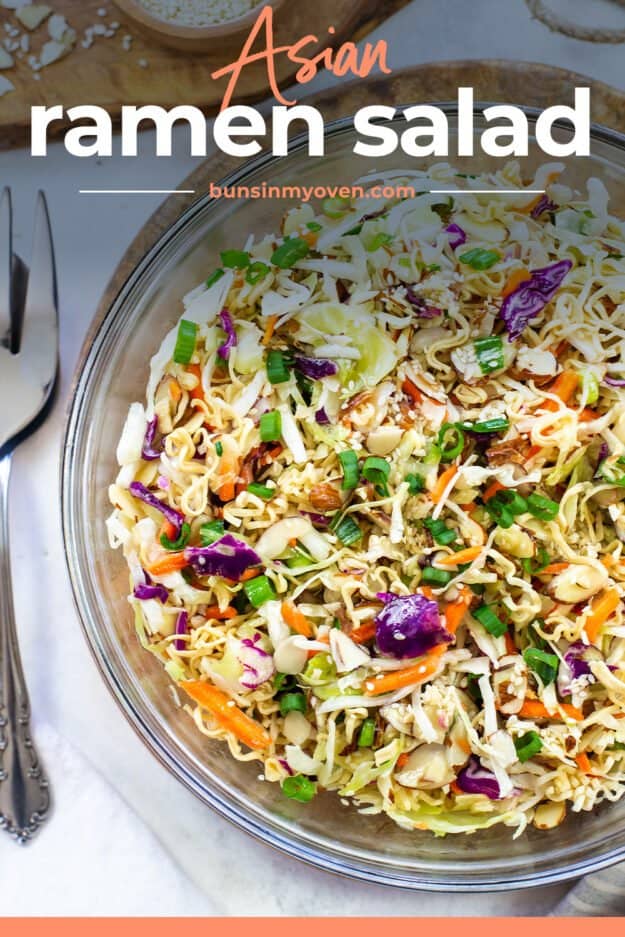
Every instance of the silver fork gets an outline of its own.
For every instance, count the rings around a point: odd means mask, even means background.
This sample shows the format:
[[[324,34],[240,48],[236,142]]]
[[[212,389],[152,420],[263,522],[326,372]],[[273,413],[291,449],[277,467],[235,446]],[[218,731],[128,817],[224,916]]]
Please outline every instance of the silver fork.
[[[40,191],[37,201],[30,274],[12,251],[12,216],[10,190],[5,189],[0,201],[0,826],[21,843],[26,843],[37,831],[48,814],[50,803],[49,787],[31,738],[29,699],[19,653],[12,595],[9,549],[9,483],[11,455],[17,445],[40,425],[51,401],[58,370],[58,322],[55,265],[49,219],[44,195]]]

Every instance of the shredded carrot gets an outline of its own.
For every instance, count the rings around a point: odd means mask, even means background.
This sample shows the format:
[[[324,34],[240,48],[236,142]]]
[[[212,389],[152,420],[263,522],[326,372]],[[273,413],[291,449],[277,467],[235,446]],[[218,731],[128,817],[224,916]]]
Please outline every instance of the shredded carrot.
[[[600,561],[605,568],[609,569],[613,567],[616,563],[615,559],[611,554],[607,554],[599,559]]]
[[[408,686],[425,682],[435,674],[440,664],[440,658],[447,649],[447,644],[434,647],[420,662],[402,670],[389,672],[380,676],[365,680],[365,694],[369,696],[376,696]]]
[[[476,502],[471,502],[467,504],[460,504],[459,507],[466,513],[470,515],[474,513],[477,510],[478,506]]]
[[[419,390],[413,382],[409,379],[405,378],[402,384],[402,391],[410,397],[416,403],[420,403],[424,397]]]
[[[482,495],[482,500],[486,502],[493,498],[499,491],[504,490],[505,486],[500,483],[499,481],[495,480],[485,490]]]
[[[453,793],[457,795],[461,795],[465,793],[459,785],[457,781],[453,780],[450,784],[450,789]]]
[[[569,346],[569,340],[563,339],[556,345],[550,349],[556,358],[558,358],[566,351]]]
[[[579,768],[583,773],[587,774],[591,772],[592,766],[590,761],[586,753],[582,752],[575,757],[575,760]]]
[[[461,624],[472,600],[472,591],[467,587],[462,587],[458,598],[447,606],[444,613],[445,621],[445,629],[450,633],[455,635],[458,628]]]
[[[504,636],[506,647],[507,654],[512,655],[518,654],[518,650],[516,646],[515,642],[513,638],[509,632],[505,632]]]
[[[224,445],[223,452],[219,462],[217,471],[218,479],[218,484],[217,493],[220,499],[224,502],[230,501],[234,499],[236,492],[236,483],[239,476],[239,460],[233,453],[230,448]]]
[[[278,319],[278,315],[272,315],[268,317],[266,326],[264,334],[262,340],[262,345],[267,345],[271,339]]]
[[[199,680],[195,681],[182,681],[180,685],[198,704],[210,712],[222,728],[234,734],[242,743],[255,750],[266,750],[271,745],[271,738],[262,726],[234,705],[230,697],[209,683]]]
[[[544,568],[539,571],[539,575],[554,575],[558,574],[562,572],[568,568],[570,564],[565,562],[557,562],[548,565]]]
[[[399,755],[396,762],[396,768],[400,769],[403,768],[409,759],[409,754],[404,752]]]
[[[171,379],[168,384],[169,392],[172,399],[176,404],[180,401],[182,394],[181,388],[177,381]]]
[[[559,398],[563,403],[567,404],[573,396],[579,384],[579,376],[576,372],[570,371],[563,371],[555,380],[549,389],[551,393]],[[552,400],[546,400],[543,405],[545,409],[556,412],[558,405]]]
[[[302,612],[292,603],[288,601],[283,601],[281,607],[281,611],[283,619],[290,628],[297,633],[307,638],[313,637],[313,630],[311,624]]]
[[[437,560],[438,564],[446,566],[448,565],[455,566],[473,562],[481,553],[484,547],[478,546],[473,546],[442,557]]]
[[[584,629],[588,638],[591,643],[595,643],[599,635],[599,632],[602,626],[610,617],[619,606],[621,599],[618,591],[614,588],[609,588],[602,595],[594,600],[591,606],[591,612],[586,621]]]
[[[199,364],[191,364],[186,367],[187,372],[197,377],[198,383],[194,389],[189,392],[191,399],[206,400],[202,386],[201,377],[201,369]]]
[[[518,714],[520,717],[534,719],[560,719],[559,712],[555,711],[554,713],[549,712],[542,702],[538,700],[532,700],[526,699],[523,704]],[[583,721],[584,717],[582,712],[577,708],[569,704],[563,703],[559,707],[568,717],[576,721]]]
[[[531,273],[524,267],[518,267],[511,272],[505,284],[501,294],[503,298],[505,298],[516,290],[520,284],[530,279],[531,279]]]
[[[528,451],[525,457],[525,462],[528,462],[541,452],[543,446],[537,445],[532,445]]]
[[[435,504],[440,501],[448,485],[458,472],[458,467],[455,465],[451,465],[440,475],[430,495],[431,499]]]
[[[217,606],[208,606],[205,611],[205,616],[207,619],[211,619],[219,621],[232,619],[239,614],[231,605],[222,610]]]
[[[427,586],[420,586],[417,591],[428,599],[432,599],[434,595],[432,587]]]
[[[351,640],[358,644],[364,644],[376,637],[376,626],[375,619],[372,619],[363,623],[357,628],[352,631],[349,636]]]
[[[588,422],[593,421],[599,419],[600,415],[595,411],[592,408],[586,407],[580,412],[578,419],[583,422]]]
[[[146,564],[146,570],[151,575],[158,576],[181,570],[188,565],[188,561],[185,557],[184,552],[169,552],[157,560],[150,564]]]
[[[240,576],[237,582],[245,582],[257,577],[260,573],[260,570],[257,568],[247,568]]]
[[[176,526],[165,518],[162,523],[159,533],[159,536],[163,536],[167,537],[171,541],[176,540],[177,530]]]
[[[308,231],[300,235],[303,240],[312,248],[314,248],[317,242],[318,238],[318,232],[312,231]]]

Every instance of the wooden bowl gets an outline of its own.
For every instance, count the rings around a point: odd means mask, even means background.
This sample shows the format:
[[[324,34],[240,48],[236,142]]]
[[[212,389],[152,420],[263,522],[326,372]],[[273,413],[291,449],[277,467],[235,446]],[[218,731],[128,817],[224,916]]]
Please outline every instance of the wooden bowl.
[[[268,5],[277,10],[285,0],[263,0],[246,13],[235,19],[213,25],[198,27],[181,25],[163,20],[153,15],[137,0],[112,0],[122,13],[129,19],[144,36],[170,47],[189,52],[207,52],[227,49],[231,46],[238,51],[242,39],[249,31],[256,20],[261,8]]]

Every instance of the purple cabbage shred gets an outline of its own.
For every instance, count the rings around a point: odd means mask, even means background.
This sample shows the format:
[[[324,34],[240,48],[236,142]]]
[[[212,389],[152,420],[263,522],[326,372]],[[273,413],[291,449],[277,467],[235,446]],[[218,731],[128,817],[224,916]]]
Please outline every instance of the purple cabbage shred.
[[[155,415],[147,424],[144,440],[142,447],[141,454],[142,458],[147,461],[152,461],[160,458],[161,452],[154,447],[154,441],[158,426],[158,417]]]
[[[467,765],[462,769],[457,778],[457,784],[466,794],[481,794],[486,796],[492,800],[496,800],[500,798],[500,789],[498,781],[493,773],[483,767],[479,759],[475,756],[471,756]]]
[[[129,490],[132,495],[146,504],[162,513],[165,518],[175,527],[175,537],[177,538],[180,534],[181,528],[184,521],[184,517],[181,513],[162,502],[141,483],[135,481],[130,484]]]
[[[442,624],[437,603],[419,594],[400,596],[389,593],[377,593],[378,598],[385,603],[383,608],[375,618],[377,647],[382,654],[399,659],[420,657],[440,644],[453,642],[453,636],[446,631]]]
[[[224,360],[228,359],[231,349],[237,346],[237,338],[232,319],[228,310],[224,308],[219,314],[219,318],[223,329],[226,334],[226,341],[218,348],[217,352],[218,356]]]
[[[520,337],[529,322],[543,310],[547,304],[555,295],[572,266],[572,262],[566,259],[543,268],[532,271],[528,279],[522,282],[516,289],[506,296],[501,306],[500,315],[507,328],[509,341],[513,341]]]

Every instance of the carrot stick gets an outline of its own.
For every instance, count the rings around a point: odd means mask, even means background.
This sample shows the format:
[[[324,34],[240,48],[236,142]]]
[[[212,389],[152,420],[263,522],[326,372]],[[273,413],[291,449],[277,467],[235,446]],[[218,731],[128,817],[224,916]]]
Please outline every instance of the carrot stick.
[[[506,646],[506,650],[509,655],[515,655],[519,652],[513,638],[509,633],[510,632],[505,632],[504,637]]]
[[[558,574],[562,572],[568,568],[570,564],[565,562],[556,562],[549,565],[539,571],[539,575],[554,575]]]
[[[449,483],[455,476],[458,472],[458,467],[454,465],[450,465],[439,477],[430,495],[431,499],[434,503],[438,503],[441,499]]]
[[[187,372],[194,375],[197,379],[198,383],[194,389],[189,392],[190,397],[193,399],[198,399],[204,401],[205,397],[201,381],[201,369],[199,364],[191,364],[186,367]]]
[[[575,757],[575,760],[579,768],[583,773],[587,774],[591,772],[592,768],[590,761],[586,753],[582,752]]]
[[[501,294],[503,298],[505,298],[517,289],[520,284],[527,280],[531,279],[531,275],[525,267],[518,267],[513,270],[508,277]]]
[[[410,397],[415,403],[419,403],[422,401],[423,397],[421,393],[414,383],[409,379],[405,378],[402,384],[402,391]]]
[[[525,462],[528,462],[541,452],[543,446],[537,445],[532,445],[528,451],[525,457]]]
[[[237,616],[238,612],[231,606],[227,606],[223,611],[217,606],[208,606],[205,612],[205,617],[208,619],[213,619],[218,621],[231,619]]]
[[[595,644],[602,626],[619,606],[621,599],[618,591],[614,588],[610,588],[599,597],[594,600],[591,606],[591,612],[585,624],[585,632],[590,642]]]
[[[568,371],[563,371],[555,380],[549,389],[551,393],[559,398],[563,403],[567,404],[573,396],[579,384],[579,376],[576,372]],[[558,405],[552,400],[546,400],[543,405],[545,409],[552,411],[557,411]]]
[[[267,345],[271,339],[278,319],[278,315],[272,315],[268,317],[266,326],[264,334],[262,340],[262,345]]]
[[[163,575],[183,569],[188,565],[188,561],[185,557],[184,552],[170,552],[150,564],[146,564],[146,569],[149,574],[157,576]]]
[[[497,493],[505,488],[499,481],[495,480],[485,490],[482,495],[482,500],[486,502],[493,498]]]
[[[211,713],[222,728],[232,733],[244,744],[255,750],[265,750],[271,745],[271,737],[262,726],[239,709],[227,695],[212,685],[204,681],[196,681],[183,681],[179,684],[189,695],[196,702]]]
[[[180,401],[182,394],[181,388],[177,381],[171,379],[168,384],[169,392],[172,399],[176,404]]]
[[[363,623],[357,628],[352,631],[349,636],[351,640],[358,644],[364,644],[376,637],[376,626],[375,619],[372,619]]]
[[[585,407],[581,412],[578,417],[580,421],[585,422],[595,421],[593,420],[599,419],[600,415],[590,407]]]
[[[416,664],[401,670],[389,672],[378,677],[370,678],[365,681],[365,694],[369,696],[376,696],[414,684],[423,683],[435,674],[440,664],[440,658],[448,648],[446,644],[434,648]]]
[[[438,564],[446,566],[448,565],[453,566],[472,562],[481,554],[483,547],[477,546],[473,546],[442,557],[437,560]]]
[[[177,530],[174,524],[173,524],[165,518],[162,523],[159,534],[167,537],[170,541],[174,541],[177,536]]]
[[[217,493],[220,499],[225,502],[233,500],[236,493],[236,483],[239,476],[239,460],[234,454],[229,446],[222,443],[223,447],[223,453],[219,462],[217,471],[218,479],[218,484]]]
[[[290,628],[297,633],[307,638],[313,637],[313,630],[310,623],[303,613],[292,603],[288,601],[283,601],[281,607],[281,611],[283,619]]]
[[[541,701],[526,699],[523,704],[518,714],[520,717],[535,719],[560,719],[559,712],[550,713]],[[569,704],[563,703],[559,707],[568,717],[577,721],[583,721],[584,717],[582,712],[575,707]]]
[[[260,570],[257,568],[248,568],[240,575],[237,581],[240,582],[244,582],[256,578],[260,574]]]
[[[472,600],[472,592],[468,587],[462,587],[459,598],[447,606],[444,614],[446,630],[452,634],[456,634],[458,628],[461,624]]]
[[[400,769],[405,766],[409,759],[409,754],[405,752],[399,755],[396,762],[396,769]]]

